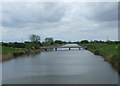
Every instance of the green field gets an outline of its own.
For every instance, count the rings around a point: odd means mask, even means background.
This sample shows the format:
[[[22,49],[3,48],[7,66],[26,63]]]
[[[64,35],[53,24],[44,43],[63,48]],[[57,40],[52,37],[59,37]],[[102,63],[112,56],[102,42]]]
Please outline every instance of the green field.
[[[9,53],[20,51],[26,50],[23,48],[20,49],[8,47],[6,46],[2,46],[2,53],[3,55]]]
[[[120,65],[120,59],[119,61],[120,56],[119,58],[118,55],[120,52],[119,50],[118,52],[119,45],[117,44],[113,44],[99,43],[89,43],[85,44],[81,44],[79,45],[87,46],[87,49],[94,53],[94,54],[102,56],[105,60],[112,64],[113,67],[119,70],[119,74],[120,72],[120,68],[118,68],[118,65]]]
[[[4,55],[8,53],[11,53],[19,51],[23,51],[27,49],[32,49],[33,47],[37,49],[41,48],[40,47],[46,47],[59,46],[61,44],[56,44],[52,45],[49,43],[43,43],[42,46],[38,45],[40,44],[34,43],[27,43],[25,48],[16,48],[5,46],[0,46],[1,51],[2,49],[2,54]],[[1,47],[2,47],[2,48],[1,49]]]
[[[0,46],[0,54],[2,54],[2,46]]]
[[[105,56],[112,54],[113,55],[118,55],[118,46],[120,45],[115,44],[111,44],[111,45],[103,43],[101,44],[93,43],[90,43],[86,44],[81,44],[88,47],[88,49],[92,50],[96,50],[100,52],[99,53],[104,55]]]

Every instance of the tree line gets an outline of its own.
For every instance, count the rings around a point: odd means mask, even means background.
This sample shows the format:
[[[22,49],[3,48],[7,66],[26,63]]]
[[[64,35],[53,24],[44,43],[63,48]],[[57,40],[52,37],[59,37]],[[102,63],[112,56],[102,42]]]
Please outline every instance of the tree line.
[[[6,46],[16,48],[31,48],[38,49],[42,46],[56,45],[59,44],[78,44],[93,43],[100,43],[115,44],[120,44],[120,41],[108,41],[110,40],[105,41],[101,41],[95,40],[91,41],[85,40],[73,42],[69,41],[68,42],[66,41],[59,40],[55,40],[51,37],[44,38],[46,39],[42,42],[40,42],[40,37],[41,36],[37,35],[34,34],[30,36],[30,40],[32,41],[26,41],[23,43],[15,42],[3,43],[2,41],[2,46]]]

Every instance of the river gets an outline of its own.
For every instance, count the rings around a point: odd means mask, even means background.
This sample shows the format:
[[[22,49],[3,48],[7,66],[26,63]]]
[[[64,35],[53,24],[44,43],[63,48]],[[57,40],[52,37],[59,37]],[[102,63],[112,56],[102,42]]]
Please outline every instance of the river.
[[[103,58],[100,56],[95,55],[89,51],[88,50],[80,49],[82,50],[76,49],[70,49],[72,50],[66,49],[58,49],[58,51],[52,50],[54,51],[50,51],[42,52],[41,53],[27,56],[22,56],[2,63],[2,74],[3,84],[117,84],[118,82],[118,74],[115,69],[113,69],[111,65],[107,62],[105,62]],[[75,44],[69,44],[67,45],[63,45],[66,46],[79,46]]]

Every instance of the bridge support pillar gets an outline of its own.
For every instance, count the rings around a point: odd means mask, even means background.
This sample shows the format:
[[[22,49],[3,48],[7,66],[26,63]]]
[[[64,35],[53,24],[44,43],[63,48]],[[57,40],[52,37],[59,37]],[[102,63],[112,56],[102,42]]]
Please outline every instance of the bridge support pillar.
[[[69,49],[70,51],[70,48]]]
[[[47,49],[44,50],[47,51]]]
[[[57,51],[57,48],[55,48],[55,51]]]

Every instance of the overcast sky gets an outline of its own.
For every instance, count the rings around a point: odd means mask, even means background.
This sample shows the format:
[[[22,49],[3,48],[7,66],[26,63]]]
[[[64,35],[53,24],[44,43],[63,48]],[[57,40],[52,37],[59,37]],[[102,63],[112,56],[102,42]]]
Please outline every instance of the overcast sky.
[[[80,41],[85,39],[88,40],[106,40],[108,35],[108,39],[111,40],[118,40],[118,3],[116,2],[107,2],[99,3],[101,2],[94,3],[96,2],[81,2],[77,3],[69,2],[58,2],[60,3],[48,2],[43,3],[39,2],[35,3],[36,2],[26,3],[17,3],[13,2],[9,3],[3,3],[2,6],[2,35],[3,41],[19,41],[28,40],[29,36],[32,34],[40,35],[42,41],[46,37],[52,37],[55,39],[59,39],[67,41]]]

